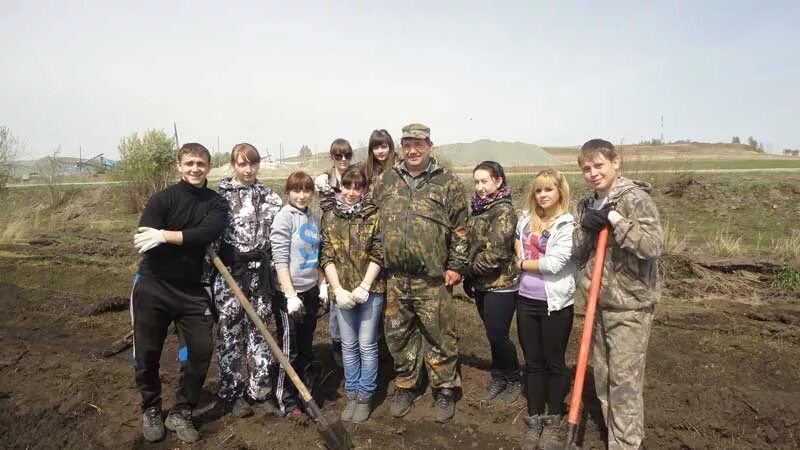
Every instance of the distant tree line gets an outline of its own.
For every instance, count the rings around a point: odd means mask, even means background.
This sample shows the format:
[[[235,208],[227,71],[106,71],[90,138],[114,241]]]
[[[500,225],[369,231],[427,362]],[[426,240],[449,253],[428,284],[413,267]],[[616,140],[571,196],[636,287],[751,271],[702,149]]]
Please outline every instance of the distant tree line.
[[[763,142],[759,142],[757,139],[750,135],[748,138],[747,146],[753,150],[761,153],[765,153]],[[741,144],[741,140],[740,140],[739,136],[733,136],[731,140],[731,144]]]

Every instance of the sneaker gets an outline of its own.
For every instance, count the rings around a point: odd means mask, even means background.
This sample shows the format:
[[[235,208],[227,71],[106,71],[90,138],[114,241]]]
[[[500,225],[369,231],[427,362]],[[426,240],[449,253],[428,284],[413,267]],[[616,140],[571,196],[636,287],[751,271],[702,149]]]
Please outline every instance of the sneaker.
[[[295,406],[288,409],[284,417],[298,425],[305,426],[309,424],[310,418],[304,413],[300,407]]]
[[[371,397],[364,397],[358,396],[356,402],[354,412],[352,416],[352,423],[361,423],[366,421],[369,417],[371,411],[370,406]]]
[[[524,450],[539,450],[539,442],[542,431],[542,424],[541,415],[533,415],[525,417],[525,422],[528,428],[521,443],[521,448]]]
[[[487,385],[482,400],[486,402],[490,401],[502,393],[506,388],[506,381],[501,379],[492,378]]]
[[[162,418],[162,413],[160,408],[153,406],[154,407],[147,408],[142,415],[142,432],[145,439],[149,442],[157,442],[164,438],[165,434],[164,424]]]
[[[233,403],[231,413],[234,417],[241,418],[252,416],[254,412],[249,403],[243,398],[239,396]]]
[[[415,395],[413,391],[409,389],[398,388],[395,392],[393,401],[390,407],[390,414],[394,417],[399,418],[405,416],[411,409],[415,399]]]
[[[437,423],[443,423],[449,420],[454,416],[455,408],[455,394],[454,390],[446,388],[441,388],[438,393],[435,404],[434,416]]]
[[[562,416],[555,414],[557,415],[547,415],[541,416],[541,419],[543,427],[539,442],[539,448],[546,450],[558,450],[563,448],[565,439],[566,437],[562,431]]]
[[[167,417],[164,424],[168,430],[175,432],[178,438],[179,439],[184,442],[195,442],[200,440],[200,436],[192,422],[192,415],[191,410],[187,409],[175,410],[173,409]]]
[[[340,419],[347,422],[352,421],[354,413],[356,408],[356,404],[357,394],[354,392],[346,392],[346,405],[341,414]]]
[[[522,383],[519,381],[511,381],[507,383],[505,389],[500,395],[500,399],[507,405],[513,405],[518,399],[522,391]]]

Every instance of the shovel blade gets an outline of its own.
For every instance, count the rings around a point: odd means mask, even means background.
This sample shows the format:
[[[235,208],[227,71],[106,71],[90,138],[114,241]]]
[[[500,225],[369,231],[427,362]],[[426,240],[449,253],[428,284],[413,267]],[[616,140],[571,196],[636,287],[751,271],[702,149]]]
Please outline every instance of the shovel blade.
[[[317,428],[325,443],[326,447],[330,450],[352,450],[354,446],[344,426],[335,413],[329,411],[323,414],[323,419],[316,422]]]
[[[323,413],[312,398],[306,404],[306,411],[311,416],[315,423],[318,431],[324,442],[327,449],[332,450],[352,450],[354,446],[349,435],[338,417],[334,412],[330,411]]]

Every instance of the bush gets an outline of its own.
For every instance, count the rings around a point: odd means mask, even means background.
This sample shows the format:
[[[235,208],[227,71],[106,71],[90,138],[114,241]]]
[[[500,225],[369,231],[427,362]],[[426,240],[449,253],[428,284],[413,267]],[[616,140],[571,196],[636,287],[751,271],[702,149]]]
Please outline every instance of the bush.
[[[146,132],[140,137],[136,132],[130,136],[122,138],[118,148],[121,158],[121,178],[132,184],[128,190],[132,205],[137,212],[142,210],[150,196],[154,193],[163,189],[173,181],[177,175],[176,162],[176,153],[174,140],[166,134],[165,130],[157,130],[153,129]]]

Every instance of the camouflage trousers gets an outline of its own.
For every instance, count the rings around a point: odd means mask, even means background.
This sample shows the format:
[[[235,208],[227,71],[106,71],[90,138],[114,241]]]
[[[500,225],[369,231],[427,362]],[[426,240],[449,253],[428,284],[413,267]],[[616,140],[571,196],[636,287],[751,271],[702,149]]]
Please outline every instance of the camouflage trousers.
[[[396,375],[395,382],[396,388],[413,389],[419,387],[423,366],[427,369],[427,374],[432,388],[452,388],[459,387],[461,383],[458,371],[458,356],[457,339],[453,318],[449,310],[452,300],[451,290],[445,287],[442,279],[433,279],[394,273],[390,273],[387,279],[387,300],[384,323],[385,339],[394,361]]]
[[[623,311],[598,309],[593,335],[592,350],[592,361],[596,390],[608,431],[608,450],[638,449],[644,438],[644,416],[643,389],[646,353],[653,320],[654,307],[641,310]]]
[[[262,401],[273,391],[269,372],[276,363],[263,337],[246,314],[240,303],[221,276],[216,276],[212,285],[214,302],[219,316],[216,342],[219,371],[219,397],[224,400],[231,401],[243,396],[245,382],[242,370],[242,345],[246,354],[249,379],[247,383],[247,395],[257,401]],[[257,286],[258,276],[253,275],[251,286],[240,286],[248,297],[261,320],[267,325],[272,314],[272,307],[270,299],[263,296],[255,296],[251,294]]]

